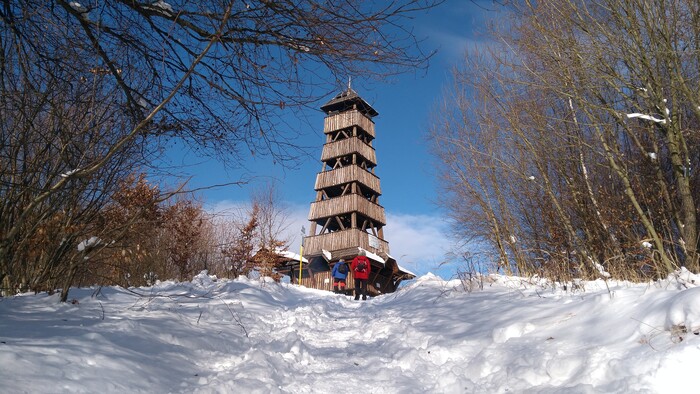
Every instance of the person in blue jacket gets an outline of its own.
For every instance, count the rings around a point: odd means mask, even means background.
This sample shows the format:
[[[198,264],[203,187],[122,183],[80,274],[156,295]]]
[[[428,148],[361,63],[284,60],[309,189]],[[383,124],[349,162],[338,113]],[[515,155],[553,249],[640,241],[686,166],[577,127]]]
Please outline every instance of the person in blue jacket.
[[[346,279],[348,274],[349,268],[347,263],[341,258],[333,267],[332,271],[333,283],[333,288],[335,293],[345,293],[346,283]]]

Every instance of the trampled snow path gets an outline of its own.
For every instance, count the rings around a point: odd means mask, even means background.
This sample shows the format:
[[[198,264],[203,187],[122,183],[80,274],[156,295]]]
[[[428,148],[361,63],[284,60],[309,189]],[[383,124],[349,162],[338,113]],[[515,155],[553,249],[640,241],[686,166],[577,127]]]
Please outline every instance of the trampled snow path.
[[[364,302],[318,290],[244,279],[218,281],[202,273],[187,283],[165,282],[151,288],[130,289],[113,288],[71,290],[70,297],[75,303],[59,304],[57,296],[27,294],[0,300],[0,392],[63,393],[128,392],[163,393],[326,393],[347,392],[386,393],[425,393],[584,392],[588,393],[669,392],[691,392],[698,388],[692,377],[700,357],[700,291],[690,280],[637,284],[609,282],[610,292],[603,282],[587,282],[574,292],[542,282],[502,276],[487,277],[484,289],[466,293],[457,281],[447,282],[428,274],[397,292]]]
[[[383,392],[395,390],[399,392],[414,392],[419,387],[427,387],[411,371],[415,368],[433,369],[432,360],[417,360],[412,357],[406,358],[407,346],[415,346],[418,341],[425,347],[427,340],[412,333],[410,323],[396,312],[381,305],[389,298],[383,297],[362,301],[355,301],[349,296],[332,295],[307,289],[296,289],[313,295],[291,304],[286,300],[286,307],[273,310],[258,316],[254,327],[248,331],[251,339],[256,345],[239,355],[225,357],[212,364],[212,370],[217,372],[208,378],[208,384],[232,390],[242,388],[247,392],[291,392],[310,393],[314,392],[329,393],[335,392],[340,388],[364,387],[371,392]],[[266,375],[273,375],[264,385],[256,378],[246,382],[250,376],[257,377]],[[259,309],[259,305],[245,301],[240,305],[244,309]],[[325,298],[324,302],[318,303],[318,296]],[[430,351],[423,352],[430,357]],[[209,387],[202,390],[208,393]]]

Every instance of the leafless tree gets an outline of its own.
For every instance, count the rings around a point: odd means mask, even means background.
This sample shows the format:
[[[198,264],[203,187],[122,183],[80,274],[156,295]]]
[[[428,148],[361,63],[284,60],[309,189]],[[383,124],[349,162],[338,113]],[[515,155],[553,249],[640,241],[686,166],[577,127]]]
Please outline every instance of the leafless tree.
[[[204,268],[200,265],[196,264],[196,258],[203,250],[201,242],[202,238],[202,231],[205,226],[206,218],[202,209],[190,200],[181,200],[170,206],[164,211],[165,221],[166,237],[168,257],[169,263],[176,269],[178,280],[185,280],[191,277],[193,273],[199,269]]]
[[[656,1],[610,0],[597,2],[575,0],[558,2],[512,2],[508,28],[495,31],[497,40],[488,56],[468,56],[456,75],[455,99],[434,131],[438,156],[443,157],[445,185],[469,184],[467,195],[451,192],[445,197],[450,207],[474,206],[490,218],[487,237],[502,255],[517,256],[521,250],[528,262],[517,266],[529,273],[542,271],[553,277],[600,277],[610,273],[629,278],[664,276],[682,264],[697,272],[698,268],[697,203],[698,173],[693,170],[698,162],[697,130],[700,112],[698,90],[700,54],[696,32],[700,30],[700,20],[694,18],[700,7],[695,1]],[[453,164],[457,145],[465,148],[459,164]],[[507,212],[512,220],[493,220],[499,212]],[[478,223],[464,222],[469,232]],[[518,241],[504,250],[508,240]]]
[[[0,116],[1,120],[0,153],[0,281],[4,290],[51,290],[65,287],[85,260],[86,249],[78,250],[80,243],[100,234],[94,232],[101,209],[138,160],[133,154],[141,137],[123,147],[124,154],[110,158],[89,177],[75,177],[75,172],[85,163],[103,156],[123,128],[122,112],[109,105],[111,93],[94,85],[73,86],[64,80],[62,70],[47,70],[40,59],[27,64],[24,70],[30,68],[33,74],[12,74],[8,69],[23,53],[10,51],[5,47],[6,55],[0,62],[5,62],[0,74],[4,78],[0,98]],[[102,76],[95,76],[94,81],[100,80]]]
[[[277,243],[288,244],[288,240],[282,238],[289,225],[287,208],[284,204],[278,190],[274,184],[268,184],[253,192],[251,197],[252,205],[256,207],[258,228],[258,233],[257,237],[261,247],[270,249],[273,244]]]
[[[52,264],[64,264],[66,251],[74,251],[81,238],[92,236],[75,231],[73,215],[64,214],[89,206],[98,211],[121,179],[140,166],[146,166],[169,142],[178,141],[201,153],[235,166],[251,154],[270,155],[276,160],[288,160],[294,153],[296,135],[283,121],[282,113],[314,102],[347,76],[379,77],[425,65],[429,55],[422,52],[408,24],[410,15],[436,5],[432,0],[404,0],[387,3],[362,2],[250,1],[147,1],[117,0],[103,1],[4,1],[0,5],[0,124],[0,281],[8,291],[33,280],[20,270],[27,259],[22,253],[56,213],[62,215],[60,242],[48,251]],[[79,222],[88,224],[90,215],[82,214]]]
[[[231,238],[226,240],[226,244],[222,249],[222,255],[226,262],[226,266],[227,274],[235,278],[241,275],[246,275],[254,268],[253,257],[257,249],[256,244],[256,234],[259,226],[258,221],[259,217],[258,212],[258,207],[254,204],[251,209],[250,214],[246,221],[243,221],[232,234]]]
[[[255,256],[255,263],[261,275],[279,278],[275,276],[274,267],[279,259],[278,250],[285,249],[289,244],[289,240],[283,238],[283,233],[287,230],[289,225],[286,206],[284,206],[278,191],[273,184],[269,184],[255,192],[252,197],[253,206],[257,214],[257,234],[258,250]]]

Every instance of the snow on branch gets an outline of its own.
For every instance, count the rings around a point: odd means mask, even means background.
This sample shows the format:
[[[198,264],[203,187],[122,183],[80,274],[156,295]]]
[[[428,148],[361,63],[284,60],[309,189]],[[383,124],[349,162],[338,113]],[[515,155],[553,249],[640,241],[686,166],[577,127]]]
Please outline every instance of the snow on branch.
[[[61,177],[66,178],[67,178],[81,171],[81,169],[77,168],[79,169],[74,169],[69,171],[65,173],[60,174]]]
[[[145,5],[144,8],[148,9],[155,12],[162,14],[166,16],[170,16],[174,15],[174,11],[172,6],[168,3],[162,0],[159,0],[149,5]]]
[[[101,244],[101,239],[95,236],[93,236],[88,239],[84,240],[79,243],[77,247],[78,251],[84,252]]]
[[[653,115],[649,115],[638,113],[633,113],[629,114],[626,114],[627,118],[638,118],[651,121],[656,123],[665,124],[666,124],[666,119],[662,119],[654,117]]]
[[[79,3],[77,2],[71,2],[70,1],[69,6],[79,13],[84,13],[88,12],[88,9]]]

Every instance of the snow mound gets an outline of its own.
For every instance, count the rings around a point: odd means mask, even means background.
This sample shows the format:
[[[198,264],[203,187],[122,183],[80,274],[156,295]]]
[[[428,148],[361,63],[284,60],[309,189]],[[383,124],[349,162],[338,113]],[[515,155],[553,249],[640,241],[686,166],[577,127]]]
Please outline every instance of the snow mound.
[[[325,291],[242,277],[235,280],[219,279],[203,270],[189,282],[163,281],[152,287],[129,289],[115,287],[71,289],[69,297],[80,302],[59,304],[58,295],[26,294],[0,300],[0,377],[2,392],[63,393],[85,392],[178,393],[248,392],[253,393],[334,393],[347,381],[355,391],[393,394],[416,393],[503,393],[508,392],[667,393],[695,392],[693,378],[700,350],[700,291],[691,275],[680,269],[677,275],[659,282],[637,284],[609,281],[579,282],[577,292],[541,279],[491,275],[478,278],[485,286],[467,289],[457,281],[445,281],[432,274],[426,275],[394,293],[360,301]]]
[[[200,271],[200,273],[193,277],[192,284],[200,288],[205,289],[211,288],[217,281],[216,275],[209,275],[207,270]]]

